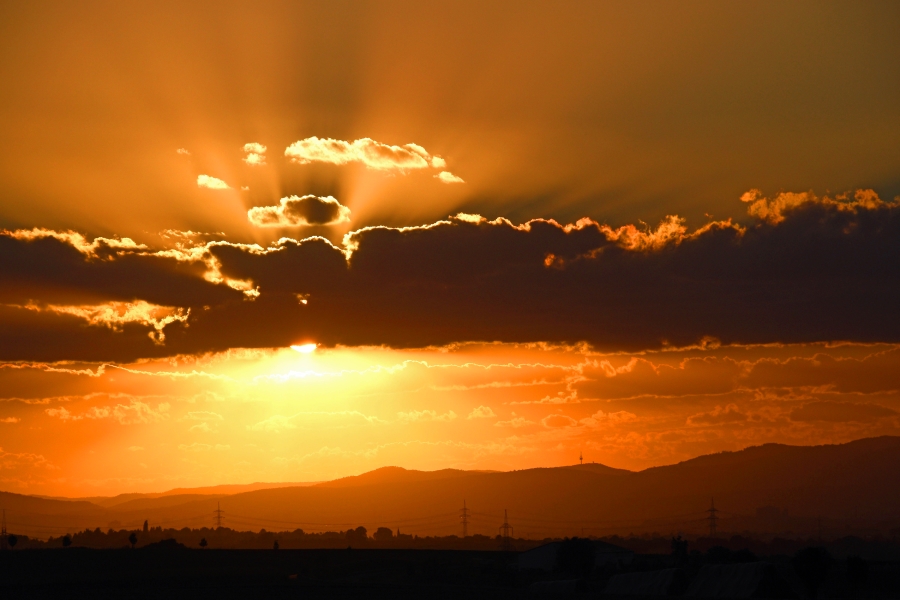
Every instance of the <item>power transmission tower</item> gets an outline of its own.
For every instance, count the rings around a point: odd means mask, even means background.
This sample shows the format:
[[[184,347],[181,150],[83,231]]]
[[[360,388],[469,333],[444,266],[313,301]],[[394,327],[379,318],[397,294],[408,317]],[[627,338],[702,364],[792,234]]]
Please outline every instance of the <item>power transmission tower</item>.
[[[2,523],[0,523],[0,550],[8,550],[8,537],[6,524],[5,509],[2,509]]]
[[[215,529],[218,529],[222,527],[222,523],[224,512],[220,508],[220,504],[221,503],[217,502],[217,508],[214,512]]]
[[[508,522],[507,511],[508,510],[504,509],[504,523],[500,526],[499,530],[501,534],[503,541],[503,551],[508,551],[512,550],[510,538],[513,533],[513,528]]]
[[[709,512],[709,516],[707,519],[709,523],[709,527],[710,537],[715,537],[717,530],[717,515],[718,509],[715,508],[714,503],[714,499],[711,498],[711,507],[705,512]]]
[[[462,527],[462,536],[463,538],[467,537],[467,530],[469,513],[469,509],[467,509],[465,499],[464,501],[464,505],[460,512],[460,516]]]

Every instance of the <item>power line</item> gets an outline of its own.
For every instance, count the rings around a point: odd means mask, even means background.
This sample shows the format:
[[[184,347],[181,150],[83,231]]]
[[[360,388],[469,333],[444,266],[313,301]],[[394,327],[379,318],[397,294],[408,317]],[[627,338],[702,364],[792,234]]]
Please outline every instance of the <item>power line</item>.
[[[510,538],[513,534],[513,528],[508,522],[507,511],[508,510],[504,509],[504,523],[498,528],[503,538],[503,551],[511,551],[511,545]]]
[[[711,507],[706,511],[710,514],[707,519],[709,523],[709,529],[710,537],[715,537],[717,529],[717,522],[718,518],[717,513],[719,512],[715,507],[713,498],[711,498]]]
[[[468,531],[468,524],[469,510],[466,506],[466,502],[464,499],[464,505],[460,512],[460,516],[462,525],[462,536],[463,538],[467,537]]]

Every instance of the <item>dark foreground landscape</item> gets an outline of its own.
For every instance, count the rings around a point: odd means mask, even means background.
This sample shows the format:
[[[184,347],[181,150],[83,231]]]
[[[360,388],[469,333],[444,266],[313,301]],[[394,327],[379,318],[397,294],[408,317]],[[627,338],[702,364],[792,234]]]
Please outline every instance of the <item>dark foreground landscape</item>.
[[[885,599],[900,597],[900,561],[836,556],[826,548],[805,549],[793,555],[756,556],[748,550],[733,551],[722,547],[690,551],[674,542],[672,554],[635,554],[628,563],[595,564],[582,552],[591,541],[578,540],[563,542],[548,570],[524,567],[521,552],[453,550],[324,549],[314,550],[191,550],[171,540],[136,549],[103,550],[79,548],[7,551],[0,553],[0,592],[3,598],[464,598],[644,598],[675,597],[758,598],[813,598],[814,587],[818,598]]]

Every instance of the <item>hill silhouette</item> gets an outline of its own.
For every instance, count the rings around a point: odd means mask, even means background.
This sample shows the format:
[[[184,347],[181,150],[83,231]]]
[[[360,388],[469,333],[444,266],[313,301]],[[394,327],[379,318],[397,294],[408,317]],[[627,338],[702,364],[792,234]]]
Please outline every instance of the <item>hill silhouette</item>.
[[[38,535],[58,525],[72,530],[107,526],[111,521],[135,529],[147,518],[152,526],[179,527],[210,526],[217,502],[225,512],[225,525],[236,530],[342,530],[362,525],[371,530],[382,526],[420,535],[445,535],[459,532],[458,512],[464,499],[473,513],[468,532],[495,535],[506,508],[517,535],[535,538],[588,533],[598,535],[647,531],[703,531],[711,497],[722,512],[721,529],[739,531],[754,526],[757,509],[773,506],[776,513],[794,518],[794,529],[805,520],[810,528],[821,518],[844,527],[895,526],[900,522],[900,507],[895,500],[900,493],[900,437],[878,437],[838,445],[796,446],[773,444],[703,456],[676,464],[634,472],[593,464],[502,472],[465,471],[452,469],[428,472],[386,467],[365,474],[312,485],[261,489],[233,494],[186,494],[134,499],[105,507],[82,501],[61,501],[1,493],[11,525],[28,534],[27,525]]]

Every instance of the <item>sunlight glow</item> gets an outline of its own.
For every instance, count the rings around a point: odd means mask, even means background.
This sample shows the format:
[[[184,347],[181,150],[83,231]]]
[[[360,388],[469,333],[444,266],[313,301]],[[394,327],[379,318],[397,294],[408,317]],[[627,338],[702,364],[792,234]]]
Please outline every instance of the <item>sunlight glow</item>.
[[[306,343],[308,344],[296,345],[292,345],[291,349],[303,354],[309,354],[316,350],[318,344],[312,343]]]

